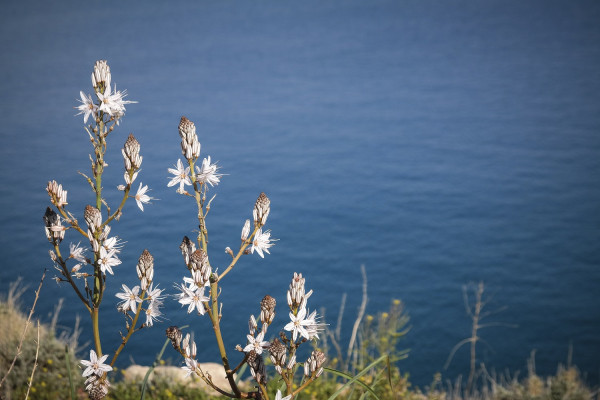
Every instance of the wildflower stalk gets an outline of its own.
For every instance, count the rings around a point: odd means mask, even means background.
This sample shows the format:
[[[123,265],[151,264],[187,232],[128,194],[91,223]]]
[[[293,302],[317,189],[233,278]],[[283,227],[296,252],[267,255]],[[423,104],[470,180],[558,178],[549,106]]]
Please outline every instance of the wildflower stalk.
[[[219,275],[218,279],[219,281],[224,278],[224,276],[228,274],[233,268],[236,264],[239,259],[244,253],[247,247],[252,243],[252,239],[260,227],[256,226],[255,226],[254,230],[248,239],[243,242],[238,252],[231,262],[229,266]]]
[[[115,363],[118,357],[132,335],[136,330],[136,325],[142,310],[142,306],[143,302],[140,302],[137,307],[136,313],[128,330],[127,335],[123,337],[122,341],[120,345],[115,352],[111,361],[109,365],[112,367]],[[143,290],[140,296],[141,299],[143,299],[146,293],[146,290]]]
[[[82,302],[86,307],[87,311],[91,313],[92,310],[87,300],[83,296],[70,274],[68,270],[65,262],[61,254],[58,244],[54,244],[54,250],[57,256],[57,261],[64,272],[64,276],[70,284]]]

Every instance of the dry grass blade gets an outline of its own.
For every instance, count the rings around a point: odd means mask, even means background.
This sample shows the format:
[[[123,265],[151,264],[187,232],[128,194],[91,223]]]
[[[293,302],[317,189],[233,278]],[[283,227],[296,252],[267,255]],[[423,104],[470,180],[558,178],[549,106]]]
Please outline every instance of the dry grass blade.
[[[11,372],[18,358],[21,353],[22,346],[34,312],[45,277],[46,273],[46,268],[43,274],[39,285],[35,293],[35,298],[26,322],[24,327],[23,332],[20,338],[16,353],[6,373],[0,382],[0,386],[1,388],[6,379]],[[38,340],[38,346],[39,344],[39,338]]]
[[[34,374],[37,366],[38,364],[38,359],[40,343],[40,324],[38,319],[37,324],[37,335],[36,352],[35,356],[34,363],[28,385],[28,388],[26,393],[25,400],[27,400],[29,395],[30,390],[33,383]]]

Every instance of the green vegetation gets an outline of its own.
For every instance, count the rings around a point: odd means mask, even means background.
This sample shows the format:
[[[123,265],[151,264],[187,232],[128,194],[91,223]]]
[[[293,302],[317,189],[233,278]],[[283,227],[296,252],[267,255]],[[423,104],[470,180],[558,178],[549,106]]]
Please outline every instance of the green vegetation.
[[[487,375],[468,393],[457,383],[445,383],[440,375],[436,376],[431,386],[422,390],[411,386],[408,375],[400,373],[397,362],[407,356],[407,350],[400,350],[401,339],[407,332],[408,319],[399,300],[392,300],[389,310],[373,315],[363,315],[359,322],[356,342],[350,352],[350,357],[346,357],[333,329],[326,336],[330,339],[323,341],[328,353],[329,365],[324,374],[296,399],[328,399],[336,393],[338,399],[427,400],[580,400],[599,399],[598,391],[594,392],[584,384],[576,367],[559,367],[556,375],[545,378],[537,375],[532,360],[527,376],[521,379],[494,378]],[[66,349],[73,349],[76,344],[66,338],[57,338],[51,325],[40,325],[40,337],[38,350],[37,327],[32,323],[23,341],[21,352],[12,370],[0,390],[0,398],[4,400],[25,399],[37,349],[38,353],[38,364],[30,390],[29,399],[71,399]],[[4,377],[15,355],[27,318],[19,309],[14,293],[10,293],[8,301],[0,301],[0,326],[4,328],[0,340],[0,380]],[[170,400],[178,399],[199,400],[218,398],[186,385],[169,379],[157,378],[149,383],[146,389],[145,399]],[[136,400],[141,398],[142,382],[133,383],[121,381],[112,383],[108,399]],[[77,360],[82,356],[74,357],[70,354],[70,365],[75,386],[75,396],[78,400],[87,398]],[[274,375],[269,382],[269,392],[275,392],[282,384]],[[348,380],[333,370],[344,372],[351,377],[361,375],[352,385],[344,386]]]

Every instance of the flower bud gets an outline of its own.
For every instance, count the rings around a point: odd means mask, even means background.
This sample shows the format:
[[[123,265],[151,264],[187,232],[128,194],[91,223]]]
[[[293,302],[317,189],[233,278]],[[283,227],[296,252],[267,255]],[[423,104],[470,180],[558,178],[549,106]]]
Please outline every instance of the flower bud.
[[[196,134],[196,128],[193,122],[188,119],[184,116],[182,116],[180,121],[179,128],[179,133],[182,140],[181,144],[182,152],[186,159],[190,160],[198,158],[200,154],[200,149],[201,147]]]
[[[246,241],[249,235],[250,229],[250,220],[248,219],[246,220],[241,233],[241,239],[242,241]]]
[[[323,371],[323,366],[326,360],[326,357],[324,353],[318,350],[314,350],[309,358],[306,362],[304,366],[305,370],[305,375],[309,377],[312,373],[316,373],[316,377],[320,376]]]
[[[253,212],[254,221],[255,225],[264,226],[270,211],[270,200],[263,191],[259,196],[256,201]]]
[[[180,330],[177,326],[170,326],[170,327],[166,329],[166,336],[170,339],[173,346],[175,350],[179,350],[181,345],[182,337],[183,336],[181,331]]]
[[[208,282],[211,272],[211,268],[208,261],[208,257],[206,253],[201,249],[197,249],[191,254],[189,267],[192,271],[192,273],[196,282],[197,286],[202,287]]]
[[[92,74],[92,85],[96,91],[103,93],[106,88],[110,86],[111,82],[111,76],[110,69],[108,65],[106,60],[97,60],[94,66],[94,70]]]
[[[60,216],[49,207],[47,207],[46,211],[43,217],[47,239],[52,242],[56,240],[59,244],[63,240],[65,233],[65,229],[62,225],[61,221]]]
[[[268,295],[267,295],[262,299],[261,303],[261,310],[260,319],[263,324],[270,324],[274,318],[275,314],[276,299]]]
[[[84,218],[87,224],[89,229],[93,232],[102,225],[102,217],[101,212],[97,208],[90,205],[86,205],[84,212]]]
[[[138,276],[141,282],[141,288],[143,291],[147,289],[152,282],[153,276],[154,258],[146,248],[141,255],[138,261],[136,268]]]
[[[48,182],[46,189],[50,197],[52,204],[59,208],[67,204],[67,191],[63,189],[61,184],[59,184],[54,180]]]
[[[284,344],[279,341],[279,339],[275,338],[268,348],[270,355],[271,360],[275,366],[284,366],[286,359],[286,348]]]
[[[191,254],[195,252],[196,248],[194,242],[193,242],[186,236],[185,235],[180,246],[180,249],[182,253],[186,267],[187,265],[189,270],[190,268],[190,258]]]
[[[142,161],[143,157],[139,155],[140,148],[140,144],[131,133],[123,146],[122,152],[124,159],[125,165],[125,169],[128,171],[133,169],[136,170],[140,168]]]
[[[266,373],[265,368],[264,361],[261,355],[257,354],[255,350],[251,350],[248,354],[247,362],[250,367],[251,373],[256,380],[259,384],[266,384]]]

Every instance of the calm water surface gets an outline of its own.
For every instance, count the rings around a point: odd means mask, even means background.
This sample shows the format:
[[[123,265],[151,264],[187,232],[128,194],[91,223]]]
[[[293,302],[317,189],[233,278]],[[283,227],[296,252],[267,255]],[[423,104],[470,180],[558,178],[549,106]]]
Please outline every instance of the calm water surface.
[[[33,287],[49,263],[41,216],[49,203],[43,187],[55,178],[69,190],[69,204],[76,213],[93,200],[77,171],[87,172],[89,147],[80,117],[73,116],[79,90],[90,91],[89,75],[96,59],[108,59],[118,89],[127,89],[134,103],[111,140],[104,188],[111,201],[122,178],[121,148],[129,131],[140,141],[145,164],[138,180],[150,186],[157,200],[142,213],[131,203],[112,231],[128,242],[105,300],[110,303],[120,283],[136,284],[135,263],[145,247],[156,256],[156,281],[171,294],[185,272],[178,246],[183,236],[194,234],[194,205],[167,187],[168,169],[180,155],[177,125],[182,114],[196,122],[204,155],[219,160],[224,176],[208,220],[212,265],[227,265],[223,247],[237,247],[240,230],[261,190],[271,197],[272,210],[268,225],[279,241],[266,258],[245,257],[223,285],[223,320],[229,346],[244,342],[247,317],[258,310],[258,302],[267,292],[285,304],[285,292],[293,271],[303,272],[314,292],[312,307],[324,307],[333,323],[343,292],[348,294],[345,323],[348,333],[360,301],[361,263],[368,269],[370,314],[386,310],[393,298],[403,299],[413,327],[401,347],[411,348],[410,357],[399,364],[417,385],[426,385],[438,370],[450,379],[468,370],[467,350],[459,351],[447,372],[442,369],[453,345],[468,335],[470,327],[462,302],[461,285],[484,280],[492,298],[489,311],[507,308],[487,320],[503,324],[483,331],[479,355],[490,370],[525,370],[530,351],[535,350],[537,371],[552,374],[573,347],[573,360],[592,382],[598,382],[600,346],[600,185],[600,6],[594,1],[468,2],[393,1],[287,2],[196,2],[187,6],[150,2],[143,8],[132,5],[100,8],[78,2],[53,3],[5,1],[1,18],[0,143],[1,291],[19,276]],[[167,301],[168,320],[134,337],[120,361],[149,363],[162,345],[166,326],[193,323],[197,335],[212,343],[206,320],[190,319],[175,301]],[[47,279],[37,311],[46,319],[60,296],[67,299],[59,324],[72,328],[77,312],[85,317],[72,292]],[[103,331],[117,341],[123,318],[109,307],[103,313]],[[211,344],[201,352],[204,360],[218,359]],[[281,307],[276,323],[283,324],[287,313]]]

